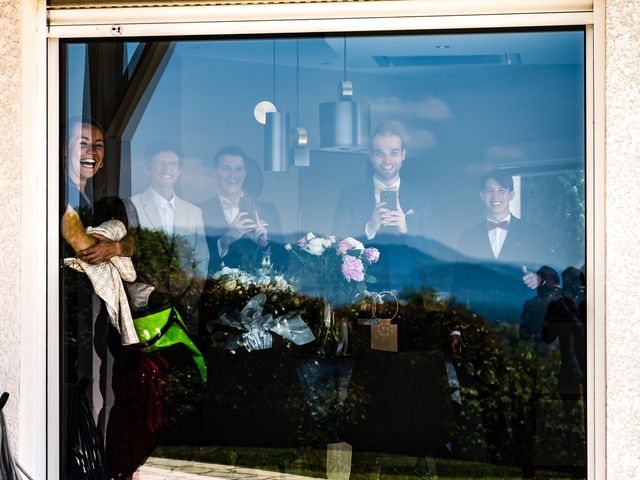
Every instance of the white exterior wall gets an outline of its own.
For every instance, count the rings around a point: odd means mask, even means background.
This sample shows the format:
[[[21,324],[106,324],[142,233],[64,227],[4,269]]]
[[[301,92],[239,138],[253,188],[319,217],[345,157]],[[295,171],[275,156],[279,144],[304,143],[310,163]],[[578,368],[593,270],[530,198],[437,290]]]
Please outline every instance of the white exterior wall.
[[[640,376],[637,369],[640,364],[640,109],[640,0],[608,0],[606,6],[606,227],[606,267],[607,429],[606,435],[607,455],[607,479],[640,479]]]
[[[21,263],[21,115],[21,60],[20,49],[22,44],[21,31],[21,3],[13,0],[0,0],[0,183],[0,381],[0,391],[10,393],[9,401],[3,410],[14,450],[16,446],[19,421],[20,349],[20,337],[21,283],[20,275]]]

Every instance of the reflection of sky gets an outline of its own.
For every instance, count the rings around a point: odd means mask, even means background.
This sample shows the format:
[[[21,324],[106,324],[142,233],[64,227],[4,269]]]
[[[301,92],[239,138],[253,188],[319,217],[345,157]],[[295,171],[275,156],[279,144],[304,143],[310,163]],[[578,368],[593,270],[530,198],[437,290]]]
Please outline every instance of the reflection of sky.
[[[347,46],[347,78],[353,81],[355,100],[371,102],[372,127],[383,121],[400,121],[406,129],[408,151],[403,180],[430,191],[439,228],[433,233],[440,240],[454,247],[461,232],[483,217],[478,197],[477,174],[494,166],[511,166],[516,174],[542,175],[575,168],[584,161],[584,91],[583,32],[570,32],[378,37],[350,37]],[[296,69],[296,39],[277,39],[275,51],[277,65],[273,65],[274,44],[270,38],[179,42],[132,139],[132,192],[147,188],[141,153],[151,141],[162,139],[180,143],[187,159],[178,189],[181,196],[196,203],[214,195],[212,159],[216,150],[227,144],[241,145],[252,158],[262,165],[264,127],[253,119],[253,107],[261,100],[273,101],[279,110],[299,115],[299,123],[309,131],[313,165],[304,172],[293,168],[286,174],[265,174],[262,199],[276,204],[286,231],[299,231],[310,227],[329,230],[339,190],[367,176],[367,158],[361,155],[319,153],[319,104],[337,99],[337,84],[343,77],[343,38],[301,38],[299,45],[299,69]],[[69,92],[79,92],[84,72],[84,46],[69,46]],[[545,217],[545,212],[535,208],[542,192],[527,190],[525,176],[521,201],[524,211],[538,222],[562,221]],[[516,64],[460,64],[460,55],[518,55]],[[377,56],[404,56],[410,67],[380,67],[373,58]],[[69,97],[69,113],[80,111],[81,97]],[[435,56],[441,57],[439,66],[423,66]],[[549,228],[563,228],[560,223]]]

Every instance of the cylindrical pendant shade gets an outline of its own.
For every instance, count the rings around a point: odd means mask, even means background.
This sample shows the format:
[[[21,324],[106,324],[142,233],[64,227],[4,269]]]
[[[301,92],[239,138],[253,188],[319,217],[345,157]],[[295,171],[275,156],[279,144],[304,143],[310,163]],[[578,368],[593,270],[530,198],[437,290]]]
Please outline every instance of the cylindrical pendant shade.
[[[264,168],[265,172],[287,172],[289,164],[289,114],[282,112],[266,112],[266,118],[264,148],[265,159],[264,157]]]
[[[320,149],[328,151],[362,151],[368,149],[370,130],[370,107],[369,103],[346,101],[320,103]]]

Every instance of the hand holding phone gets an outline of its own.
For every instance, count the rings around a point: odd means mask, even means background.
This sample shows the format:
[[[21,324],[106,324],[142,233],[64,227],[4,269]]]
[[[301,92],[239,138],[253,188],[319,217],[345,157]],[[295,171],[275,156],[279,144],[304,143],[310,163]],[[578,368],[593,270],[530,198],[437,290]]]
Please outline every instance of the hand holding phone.
[[[397,210],[397,191],[380,191],[380,203],[385,203],[384,208],[394,211]]]
[[[239,200],[239,212],[247,212],[249,218],[255,222],[257,222],[257,213],[255,205],[253,201],[250,197],[243,195]]]

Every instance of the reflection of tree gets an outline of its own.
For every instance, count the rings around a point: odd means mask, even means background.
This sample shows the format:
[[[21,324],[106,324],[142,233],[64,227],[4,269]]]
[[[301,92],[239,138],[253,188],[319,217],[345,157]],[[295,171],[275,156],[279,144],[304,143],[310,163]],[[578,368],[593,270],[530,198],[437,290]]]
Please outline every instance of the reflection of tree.
[[[548,242],[552,242],[553,250],[560,259],[559,264],[581,265],[584,261],[585,233],[585,177],[584,170],[579,170],[550,175],[527,177],[526,182],[527,189],[536,192],[536,204],[529,207],[530,212],[526,212],[538,224],[546,229]],[[543,264],[547,260],[542,260]]]
[[[456,431],[457,454],[462,457],[495,463],[524,464],[534,455],[534,462],[553,465],[581,464],[585,458],[572,458],[568,447],[570,438],[575,436],[580,427],[577,415],[565,416],[557,397],[557,381],[555,376],[559,363],[559,352],[553,347],[547,359],[537,359],[534,344],[520,341],[517,326],[508,324],[492,325],[482,317],[459,305],[449,305],[440,314],[450,322],[457,325],[462,332],[465,344],[463,360],[457,367],[462,385],[461,393],[463,403]],[[526,431],[535,431],[534,443],[536,452],[525,452]],[[536,425],[529,424],[536,420]]]
[[[452,436],[454,440],[454,454],[461,457],[501,464],[525,464],[532,456],[526,450],[525,432],[534,431],[535,459],[548,465],[578,464],[585,461],[570,452],[568,439],[580,433],[579,413],[566,416],[556,395],[559,358],[558,350],[552,346],[548,358],[536,360],[534,346],[519,339],[517,325],[492,325],[483,317],[459,304],[442,302],[430,289],[402,291],[402,300],[394,323],[399,324],[399,350],[430,350],[439,348],[448,353],[449,332],[453,329],[461,330],[465,343],[462,361],[456,365],[461,384],[462,404]],[[315,354],[314,344],[299,347],[278,341],[271,350],[233,353],[215,348],[210,349],[207,358],[211,377],[205,393],[193,378],[176,377],[174,387],[179,390],[185,406],[175,412],[172,430],[184,442],[247,445],[278,446],[323,441],[326,433],[310,422],[301,384],[295,372],[295,360]],[[205,297],[212,315],[241,309],[259,286],[229,290],[229,285],[209,283]],[[292,293],[274,293],[269,311],[295,309],[312,328],[320,321],[321,307],[319,300]],[[364,417],[371,394],[364,383],[352,382],[345,397],[341,421],[356,424],[373,420]],[[369,350],[368,327],[355,325],[358,318],[366,318],[370,313],[364,304],[356,304],[338,311],[350,321],[351,353],[354,358]],[[386,303],[378,306],[376,316],[391,318],[396,304]],[[199,430],[197,438],[190,437],[188,432],[202,422],[207,426],[206,431]],[[406,405],[413,405],[417,400],[412,398]],[[252,431],[251,438],[242,432]],[[537,420],[537,425],[531,425],[532,418]]]
[[[161,231],[143,228],[137,228],[136,233],[137,248],[133,260],[139,279],[155,287],[156,291],[170,294],[185,307],[189,307],[193,312],[199,301],[204,282],[203,277],[203,272],[198,272],[195,251],[188,239],[177,235],[171,237]]]

